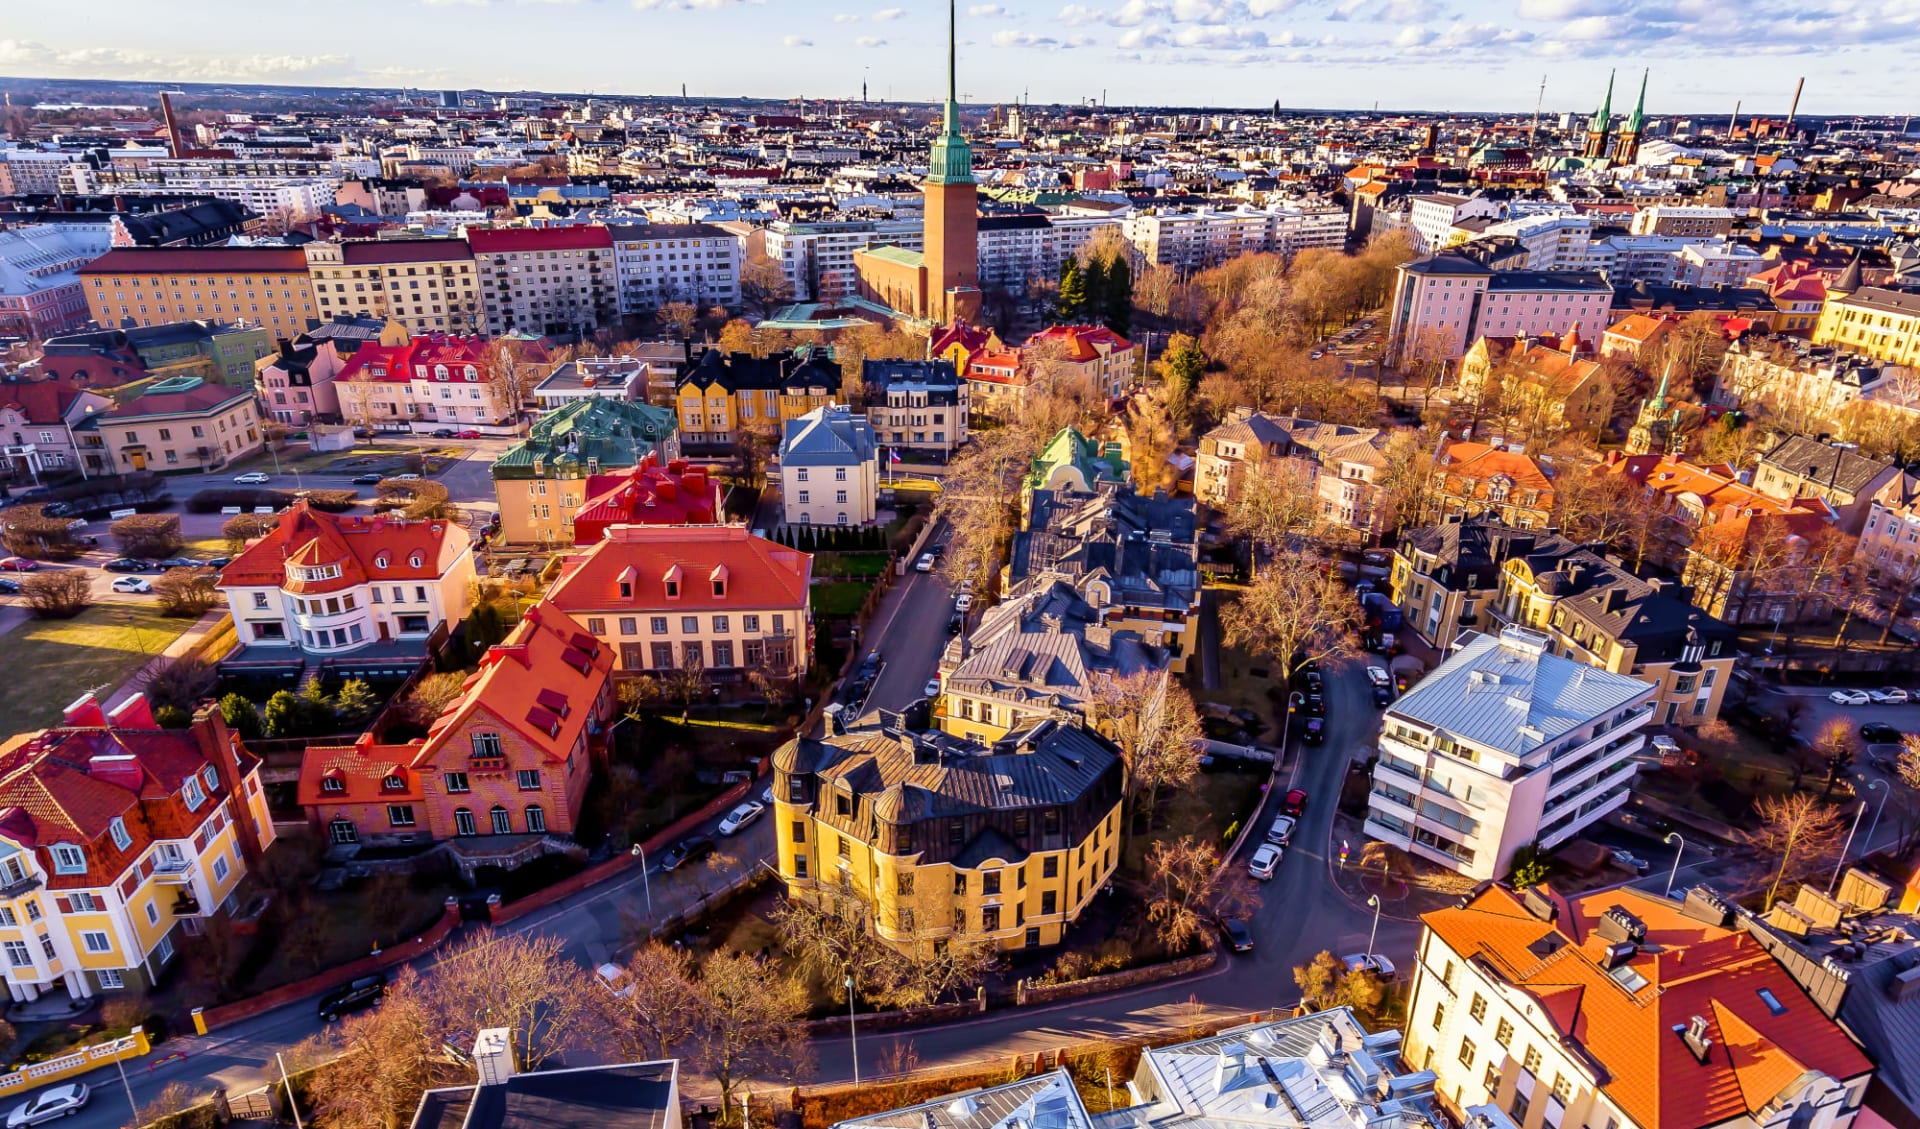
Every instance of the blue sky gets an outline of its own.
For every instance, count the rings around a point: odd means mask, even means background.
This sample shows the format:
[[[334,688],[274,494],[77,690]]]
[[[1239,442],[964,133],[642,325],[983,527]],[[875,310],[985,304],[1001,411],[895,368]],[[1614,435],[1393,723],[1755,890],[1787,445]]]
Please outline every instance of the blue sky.
[[[1920,106],[1904,76],[1920,36],[1920,0],[961,0],[960,89],[969,102],[1007,101],[1025,91],[1038,103],[1107,96],[1109,103],[1320,106],[1530,111],[1544,75],[1547,109],[1592,112],[1612,67],[1619,67],[1629,100],[1642,67],[1651,67],[1650,113],[1726,114],[1741,99],[1747,112],[1784,114],[1797,76],[1808,78],[1803,114],[1904,113]],[[855,97],[864,75],[876,98],[929,99],[941,92],[945,4],[911,0],[91,0],[84,18],[49,0],[4,0],[0,32],[0,74],[136,79],[564,89],[610,92],[726,95]]]

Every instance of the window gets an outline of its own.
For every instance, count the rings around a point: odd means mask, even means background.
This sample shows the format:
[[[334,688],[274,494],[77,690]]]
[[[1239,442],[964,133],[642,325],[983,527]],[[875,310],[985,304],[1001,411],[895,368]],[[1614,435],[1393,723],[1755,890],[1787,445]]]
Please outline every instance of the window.
[[[899,896],[912,896],[914,889],[914,874],[910,871],[898,872],[896,879],[896,891]]]
[[[1495,1036],[1496,1043],[1504,1048],[1509,1047],[1514,1030],[1513,1022],[1503,1017],[1497,1024]]]
[[[525,810],[526,823],[528,832],[538,834],[545,833],[547,827],[543,809],[538,805],[529,805]]]
[[[1463,1038],[1461,1044],[1458,1056],[1460,1063],[1465,1066],[1471,1067],[1476,1057],[1476,1046],[1470,1038]]]
[[[654,616],[650,618],[650,632],[657,635],[662,634],[666,634],[668,630],[668,621],[667,617],[661,616]]]
[[[186,781],[182,792],[184,800],[189,810],[195,810],[206,800],[198,776],[189,776]]]
[[[968,877],[966,873],[962,872],[956,872],[954,876],[953,892],[955,896],[963,896],[967,894],[968,890]]]
[[[462,807],[455,810],[455,828],[457,836],[472,836],[478,834],[473,814],[470,809]]]
[[[523,769],[516,772],[516,784],[522,790],[540,790],[542,786],[542,777],[539,769]]]
[[[1552,1088],[1552,1092],[1564,1105],[1570,1101],[1572,1086],[1572,1079],[1564,1072],[1557,1072]]]
[[[98,896],[89,892],[79,892],[71,895],[72,903],[76,912],[103,912],[106,908],[106,902]]]
[[[806,855],[797,855],[794,860],[795,876],[803,879],[808,877],[808,861]]]
[[[103,931],[82,931],[81,938],[86,951],[90,953],[106,953],[112,950],[111,942],[107,933]]]
[[[496,805],[490,811],[490,825],[492,834],[511,834],[510,817],[505,807]]]
[[[1000,928],[1000,906],[989,906],[982,909],[982,929],[989,932],[996,931]]]
[[[1042,892],[1040,912],[1044,915],[1051,915],[1057,912],[1057,892],[1049,890]]]
[[[51,849],[56,872],[63,874],[71,874],[86,873],[86,864],[84,854],[79,847],[68,844],[55,844]]]
[[[1059,869],[1059,857],[1055,855],[1049,855],[1042,860],[1042,878],[1047,879],[1058,878]]]
[[[1442,1002],[1441,1004],[1436,1004],[1432,1021],[1432,1026],[1435,1031],[1440,1030],[1444,1024],[1445,1014],[1445,1006]]]
[[[450,794],[470,792],[470,787],[467,774],[463,772],[449,772],[444,775],[445,791]]]
[[[389,775],[383,778],[382,785],[383,790],[390,791],[399,791],[405,789],[405,783],[401,776],[397,775]]]
[[[18,917],[10,906],[0,906],[0,925],[11,926],[18,926]]]
[[[496,758],[504,755],[499,734],[488,732],[476,732],[471,735],[472,755],[477,758]]]
[[[415,825],[415,816],[413,807],[409,805],[389,805],[387,809],[390,825],[394,827],[411,827]]]
[[[743,631],[749,633],[756,633],[760,631],[760,617],[756,614],[746,614],[742,616],[743,622]]]
[[[997,871],[988,871],[982,875],[983,894],[990,895],[998,895],[1001,891],[1001,874]]]
[[[116,816],[110,823],[110,833],[115,846],[123,851],[131,845],[131,838],[125,826],[123,819]]]
[[[717,615],[713,617],[713,631],[717,634],[725,634],[729,633],[729,617],[724,615]]]
[[[4,946],[9,964],[15,967],[23,967],[30,966],[33,962],[30,949],[23,941],[5,941]]]
[[[1472,997],[1469,1011],[1473,1020],[1477,1022],[1483,1021],[1487,1008],[1486,999],[1476,991]]]
[[[1501,1080],[1501,1074],[1498,1059],[1489,1061],[1483,1081],[1483,1086],[1490,1097],[1496,1094],[1500,1086]]]
[[[1523,1068],[1531,1074],[1538,1074],[1542,1059],[1540,1051],[1536,1047],[1529,1046],[1523,1057]]]
[[[1757,990],[1757,994],[1762,1002],[1768,1009],[1771,1014],[1776,1016],[1784,1014],[1787,1010],[1786,1006],[1780,1001],[1771,989],[1762,988]]]
[[[29,921],[38,921],[42,919],[43,914],[37,901],[29,899],[25,904]]]
[[[1530,1105],[1530,1099],[1527,1092],[1516,1087],[1510,1112],[1511,1119],[1518,1125],[1524,1125]]]
[[[1455,966],[1453,960],[1448,960],[1445,965],[1441,979],[1443,984],[1449,988],[1452,988]]]
[[[629,636],[637,634],[637,619],[634,617],[621,617],[618,621],[620,634],[624,636]]]
[[[230,872],[230,866],[224,854],[214,858],[212,869],[213,878],[216,882],[224,881]]]

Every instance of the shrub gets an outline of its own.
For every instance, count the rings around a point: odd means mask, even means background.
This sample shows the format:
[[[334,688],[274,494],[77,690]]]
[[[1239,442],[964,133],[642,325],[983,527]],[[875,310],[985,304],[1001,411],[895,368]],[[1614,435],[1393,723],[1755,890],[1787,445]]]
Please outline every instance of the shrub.
[[[190,712],[178,706],[167,705],[156,708],[153,712],[155,723],[162,729],[186,729],[192,725],[192,716]]]
[[[269,506],[277,510],[285,507],[292,502],[292,494],[287,491],[263,488],[234,487],[203,491],[195,495],[187,501],[188,512],[199,514],[216,513],[227,507],[237,506],[249,511],[259,506]]]
[[[68,560],[77,558],[85,548],[74,536],[70,526],[73,519],[69,517],[51,517],[44,514],[44,506],[35,504],[16,508],[3,515],[4,532],[0,534],[0,542],[10,554],[44,560]]]
[[[348,489],[336,490],[307,490],[304,495],[311,508],[331,513],[340,513],[351,509],[358,501],[358,495],[356,491]]]
[[[131,556],[159,558],[176,554],[183,545],[179,515],[170,514],[138,514],[115,520],[109,530],[123,553]]]
[[[153,582],[153,588],[162,611],[169,616],[201,616],[219,601],[218,572],[211,568],[175,568],[169,570]]]
[[[36,617],[46,619],[71,619],[92,604],[91,581],[86,570],[76,568],[62,571],[27,575],[20,580],[20,594]]]
[[[1546,880],[1551,870],[1551,861],[1540,849],[1537,844],[1529,844],[1518,849],[1513,856],[1509,882],[1516,888],[1524,888],[1537,885]]]
[[[374,504],[376,510],[398,510],[405,520],[421,520],[433,518],[452,520],[458,516],[458,508],[450,503],[449,489],[440,483],[424,479],[385,479],[376,486],[378,498]]]
[[[235,555],[244,550],[248,542],[264,535],[272,529],[275,520],[269,515],[244,513],[232,516],[223,524],[222,531],[230,555]]]
[[[262,733],[262,725],[259,713],[252,701],[237,693],[230,693],[219,700],[219,709],[223,720],[229,729],[245,740],[258,739]]]
[[[218,672],[213,665],[200,658],[182,657],[168,662],[158,668],[147,678],[143,688],[148,700],[156,710],[173,707],[190,713],[201,701],[210,696],[218,680]]]

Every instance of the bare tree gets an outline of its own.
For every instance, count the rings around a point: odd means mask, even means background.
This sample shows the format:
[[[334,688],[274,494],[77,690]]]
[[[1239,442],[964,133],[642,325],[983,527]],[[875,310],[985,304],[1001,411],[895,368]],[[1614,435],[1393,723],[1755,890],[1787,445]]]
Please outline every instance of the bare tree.
[[[699,983],[707,1014],[698,1034],[696,1060],[720,1087],[722,1117],[728,1116],[736,1090],[744,1079],[768,1077],[791,1081],[811,1070],[812,1053],[804,1020],[807,1008],[807,994],[800,982],[783,974],[773,962],[762,962],[754,956],[723,950],[707,957]]]
[[[482,931],[452,944],[427,983],[422,1003],[437,1033],[468,1033],[478,1028],[502,1027],[510,1030],[518,1070],[534,1071],[584,1040],[591,1042],[599,1029],[590,1021],[596,988],[582,967],[567,955],[560,937]]]
[[[705,684],[703,664],[695,653],[689,651],[684,657],[681,665],[670,670],[663,678],[663,688],[667,696],[678,701],[682,708],[681,722],[687,722],[691,706],[700,696]]]
[[[1241,870],[1226,867],[1212,844],[1185,836],[1176,841],[1162,840],[1154,843],[1145,856],[1150,893],[1148,916],[1162,942],[1172,951],[1186,950],[1205,935],[1209,927],[1227,918],[1246,916],[1258,909],[1260,899],[1249,877]]]
[[[339,1027],[297,1046],[288,1056],[290,1067],[326,1064],[309,1077],[306,1101],[317,1122],[328,1129],[399,1129],[410,1124],[421,1094],[430,1087],[460,1081],[466,1071],[448,1060],[437,1041],[437,1031],[422,996],[421,978],[405,966],[387,988],[381,1007],[345,1019]]]
[[[769,419],[757,419],[743,422],[736,433],[734,444],[734,458],[741,476],[749,486],[758,489],[766,486],[766,468],[780,441],[776,422]]]
[[[683,948],[670,947],[650,940],[633,953],[616,984],[595,987],[610,1017],[611,1040],[622,1061],[654,1061],[681,1056],[689,1051],[699,1033],[704,1005],[691,954]]]
[[[1220,615],[1226,642],[1265,655],[1279,666],[1279,681],[1284,687],[1303,661],[1318,662],[1358,652],[1357,633],[1363,622],[1362,612],[1352,593],[1332,576],[1328,562],[1315,554],[1303,553],[1277,557]]]
[[[1257,450],[1234,468],[1235,486],[1223,514],[1228,531],[1247,540],[1253,545],[1255,572],[1259,567],[1261,553],[1271,558],[1288,550],[1299,538],[1310,535],[1317,523],[1319,507],[1310,472],[1301,463]]]
[[[216,570],[209,568],[174,568],[167,571],[152,584],[160,607],[167,615],[188,616],[200,616],[218,603],[220,596],[218,585],[219,576]]]
[[[35,617],[45,619],[70,619],[92,604],[91,581],[85,569],[73,568],[52,572],[28,574],[19,581],[19,593]]]
[[[786,691],[781,682],[764,669],[756,668],[748,673],[748,684],[763,700],[763,720],[770,715],[772,710],[786,699]]]
[[[676,340],[689,340],[699,319],[699,311],[692,304],[684,302],[669,302],[661,306],[656,313],[657,318],[661,325],[672,333]]]
[[[618,685],[617,696],[626,716],[637,720],[664,698],[665,691],[659,680],[649,675],[642,675],[622,680]]]
[[[879,994],[875,990],[890,979],[889,967],[900,957],[874,934],[870,920],[876,909],[852,890],[821,882],[804,898],[785,898],[774,911],[772,916],[784,935],[787,951],[825,984],[836,999],[846,1000],[845,978],[853,979],[855,988],[864,998]],[[874,891],[875,901],[881,901],[882,892]]]
[[[1199,771],[1201,726],[1191,698],[1185,687],[1173,681],[1169,671],[1140,672],[1099,682],[1087,704],[1088,721],[1117,747],[1126,769],[1126,809],[1121,828],[1122,854],[1142,810],[1150,828],[1158,797],[1163,789],[1176,788],[1191,780]]]
[[[465,674],[458,671],[430,673],[415,684],[404,700],[403,706],[410,720],[421,726],[428,726],[445,711],[447,707],[460,698],[464,690]]]
[[[1839,848],[1844,818],[1840,809],[1810,794],[1796,792],[1764,797],[1755,804],[1756,825],[1744,835],[1745,843],[1763,857],[1778,858],[1778,868],[1767,894],[1764,908],[1771,909],[1782,880],[1810,872],[1831,858]]]
[[[946,520],[953,532],[941,572],[956,583],[978,584],[984,592],[998,573],[1003,552],[1016,529],[1020,480],[1039,449],[1029,435],[1012,427],[981,433],[953,459],[934,510],[936,520]]]

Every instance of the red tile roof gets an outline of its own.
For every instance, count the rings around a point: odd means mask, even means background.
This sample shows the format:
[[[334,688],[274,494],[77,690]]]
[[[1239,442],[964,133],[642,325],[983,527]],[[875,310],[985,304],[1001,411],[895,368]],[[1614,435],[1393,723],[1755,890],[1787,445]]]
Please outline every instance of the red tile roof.
[[[368,732],[356,744],[347,746],[308,746],[303,755],[297,791],[298,803],[304,807],[331,804],[417,803],[424,800],[421,776],[410,764],[419,751],[419,742],[400,745],[375,744]],[[402,787],[392,790],[385,785],[387,777],[399,775]],[[330,790],[329,783],[339,785]]]
[[[259,247],[148,248],[114,248],[79,270],[80,275],[158,273],[239,273],[290,272],[306,275],[309,267],[304,253],[300,248]]]
[[[564,763],[589,721],[613,667],[615,653],[557,607],[543,602],[527,608],[515,630],[482,657],[479,673],[469,679],[464,695],[435,720],[414,765],[423,768],[437,764],[437,755],[447,747],[447,735],[463,731],[463,723],[477,714],[490,715],[525,736],[551,763]],[[452,750],[463,764],[472,750],[460,744]]]
[[[1825,1017],[1789,974],[1748,935],[1687,917],[1676,902],[1626,887],[1597,892],[1573,901],[1553,898],[1560,912],[1555,925],[1534,917],[1511,890],[1494,884],[1462,906],[1426,914],[1423,920],[1438,938],[1500,979],[1539,1000],[1560,1037],[1576,1045],[1601,1068],[1600,1089],[1643,1129],[1694,1129],[1756,1114],[1807,1068],[1843,1081],[1870,1071],[1871,1063],[1837,1023]],[[1595,932],[1602,914],[1618,905],[1646,925],[1646,941],[1626,964],[1646,982],[1633,991],[1601,966],[1610,944]],[[1676,1032],[1696,1016],[1704,1017],[1713,1046],[1702,1063]],[[1544,959],[1533,945],[1556,935],[1563,945]],[[1778,1016],[1757,995],[1764,988],[1786,1007]]]
[[[0,412],[9,408],[16,409],[29,423],[58,425],[63,422],[65,412],[81,394],[78,389],[58,381],[40,381],[36,382],[8,382],[0,385]]]
[[[252,398],[251,390],[204,382],[184,391],[147,391],[119,407],[99,415],[102,419],[125,420],[167,415],[199,414],[213,411],[237,401]]]
[[[466,530],[446,520],[408,521],[378,515],[368,517],[335,515],[312,510],[303,499],[278,516],[272,530],[252,544],[221,572],[221,588],[273,586],[307,594],[341,590],[377,580],[413,581],[439,579],[472,547]],[[315,582],[289,580],[285,568],[289,562],[302,565],[340,564],[341,577]]]
[[[612,248],[611,235],[605,227],[596,225],[569,225],[560,227],[538,228],[471,229],[466,234],[475,255],[543,250],[591,249]]]
[[[1441,461],[1443,472],[1443,492],[1457,495],[1463,491],[1475,499],[1487,499],[1491,478],[1503,475],[1512,482],[1512,490],[1507,497],[1508,503],[1519,504],[1521,492],[1532,490],[1539,492],[1536,508],[1550,508],[1554,493],[1553,484],[1531,457],[1488,444],[1456,441],[1445,448]]]
[[[718,520],[717,481],[709,477],[705,468],[691,466],[686,460],[674,460],[664,468],[659,465],[657,453],[649,452],[628,474],[590,475],[582,492],[589,501],[574,515],[575,544],[585,546],[600,540],[607,528],[617,524],[673,525],[712,524]]]
[[[563,561],[561,576],[545,598],[567,612],[627,608],[685,612],[794,608],[806,606],[812,561],[808,554],[781,546],[740,526],[667,527],[630,525],[609,527],[605,539]],[[713,580],[717,572],[725,579],[725,596],[714,596]],[[678,597],[667,597],[665,584],[670,577],[678,582]],[[619,589],[624,575],[631,587],[631,596],[622,596]]]
[[[1132,348],[1132,343],[1122,336],[1103,326],[1081,325],[1054,325],[1032,336],[1026,347],[1045,342],[1061,342],[1066,346],[1068,359],[1082,364],[1101,355],[1099,346],[1105,346],[1112,352],[1122,352]]]

